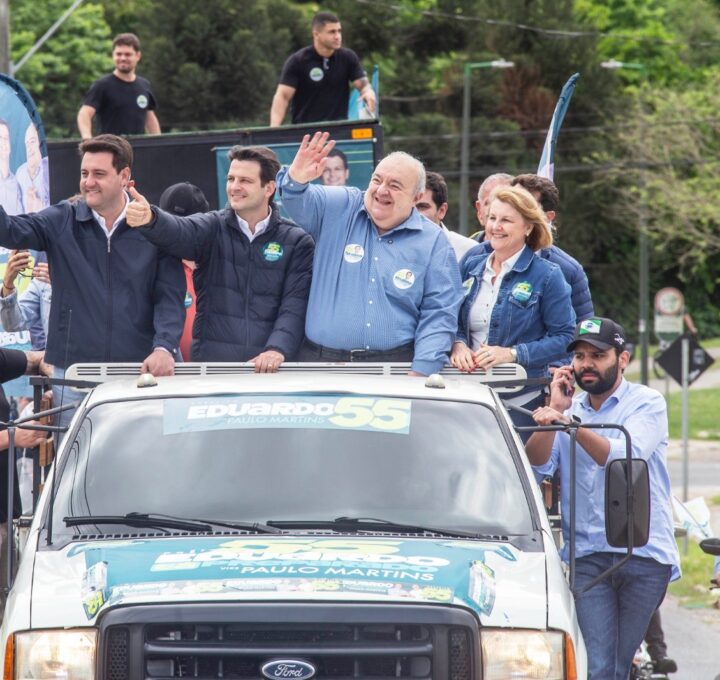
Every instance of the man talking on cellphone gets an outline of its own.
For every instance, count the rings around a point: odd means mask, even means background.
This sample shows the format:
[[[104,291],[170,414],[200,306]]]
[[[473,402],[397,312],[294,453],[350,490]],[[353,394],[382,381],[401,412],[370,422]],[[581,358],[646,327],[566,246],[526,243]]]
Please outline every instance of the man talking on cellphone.
[[[649,540],[645,546],[634,549],[631,557],[610,577],[583,593],[583,588],[597,576],[624,558],[626,549],[609,546],[605,533],[605,467],[609,461],[625,458],[625,438],[620,430],[577,428],[576,517],[576,610],[587,649],[590,680],[627,680],[634,655],[646,632],[649,620],[663,599],[669,582],[680,577],[679,558],[674,536],[670,497],[670,486],[665,456],[668,436],[667,406],[662,395],[649,387],[628,382],[622,375],[630,360],[623,327],[609,318],[593,317],[579,323],[567,350],[573,357],[571,365],[558,368],[553,375],[549,405],[538,408],[532,415],[538,425],[573,422],[618,424],[625,427],[631,435],[632,457],[646,460],[650,477],[651,507]],[[539,478],[550,476],[559,468],[561,483],[561,504],[569,508],[570,482],[570,439],[567,432],[534,432],[526,444],[527,456]],[[569,526],[567,512],[561,521],[565,545],[560,555],[567,560]],[[574,382],[584,391],[575,395]]]

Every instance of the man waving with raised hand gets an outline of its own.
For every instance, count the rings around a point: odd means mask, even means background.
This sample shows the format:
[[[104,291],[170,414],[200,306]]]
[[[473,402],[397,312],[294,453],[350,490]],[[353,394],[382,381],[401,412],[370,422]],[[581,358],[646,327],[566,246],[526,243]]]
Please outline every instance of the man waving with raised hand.
[[[412,362],[412,374],[426,375],[439,370],[445,363],[455,335],[462,290],[457,262],[446,236],[414,208],[425,187],[425,171],[421,162],[404,152],[392,152],[377,165],[365,193],[354,187],[326,187],[310,183],[322,175],[328,154],[334,145],[327,132],[304,137],[293,163],[277,175],[277,186],[285,209],[292,218],[312,235],[316,242],[314,269],[305,328],[305,340],[299,358],[303,361],[333,361]]]

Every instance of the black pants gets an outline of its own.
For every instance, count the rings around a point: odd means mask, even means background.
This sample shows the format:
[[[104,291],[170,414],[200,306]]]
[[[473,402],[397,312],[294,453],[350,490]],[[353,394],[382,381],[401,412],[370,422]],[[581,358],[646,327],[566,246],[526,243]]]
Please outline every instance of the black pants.
[[[409,343],[405,345],[387,350],[366,350],[362,349],[342,350],[320,346],[306,338],[298,354],[297,361],[302,362],[411,362],[414,355],[414,343]]]
[[[652,616],[649,623],[645,637],[645,641],[647,644],[648,652],[653,660],[667,657],[667,646],[665,642],[661,621],[660,611],[658,608]]]

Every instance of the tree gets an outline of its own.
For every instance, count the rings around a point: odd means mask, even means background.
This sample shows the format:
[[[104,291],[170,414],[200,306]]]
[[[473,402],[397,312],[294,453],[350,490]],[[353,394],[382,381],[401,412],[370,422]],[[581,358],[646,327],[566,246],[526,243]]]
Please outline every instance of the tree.
[[[97,75],[111,68],[110,51],[110,30],[104,18],[101,5],[89,2],[79,7],[60,28],[22,68],[16,76],[29,91],[39,108],[48,136],[77,136],[75,118],[85,92]],[[68,7],[67,0],[46,0],[40,4],[34,0],[13,0],[11,8],[11,47],[12,59],[16,63],[62,14]]]
[[[143,26],[148,35],[152,36],[144,55],[144,68],[152,82],[159,105],[159,116],[164,129],[203,129],[268,123],[270,105],[282,64],[303,33],[302,14],[289,3],[278,0],[245,0],[241,4],[234,0],[218,0],[202,4],[192,0],[177,0],[171,3],[153,3],[145,10]]]

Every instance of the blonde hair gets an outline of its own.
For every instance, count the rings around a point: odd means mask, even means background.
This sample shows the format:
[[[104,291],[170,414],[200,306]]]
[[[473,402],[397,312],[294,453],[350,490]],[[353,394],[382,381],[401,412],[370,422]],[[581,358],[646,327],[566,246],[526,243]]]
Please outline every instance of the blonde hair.
[[[544,211],[532,194],[520,186],[500,186],[491,193],[491,201],[498,200],[511,206],[518,211],[525,221],[532,229],[526,240],[527,244],[534,252],[552,245],[553,239],[550,225]]]

